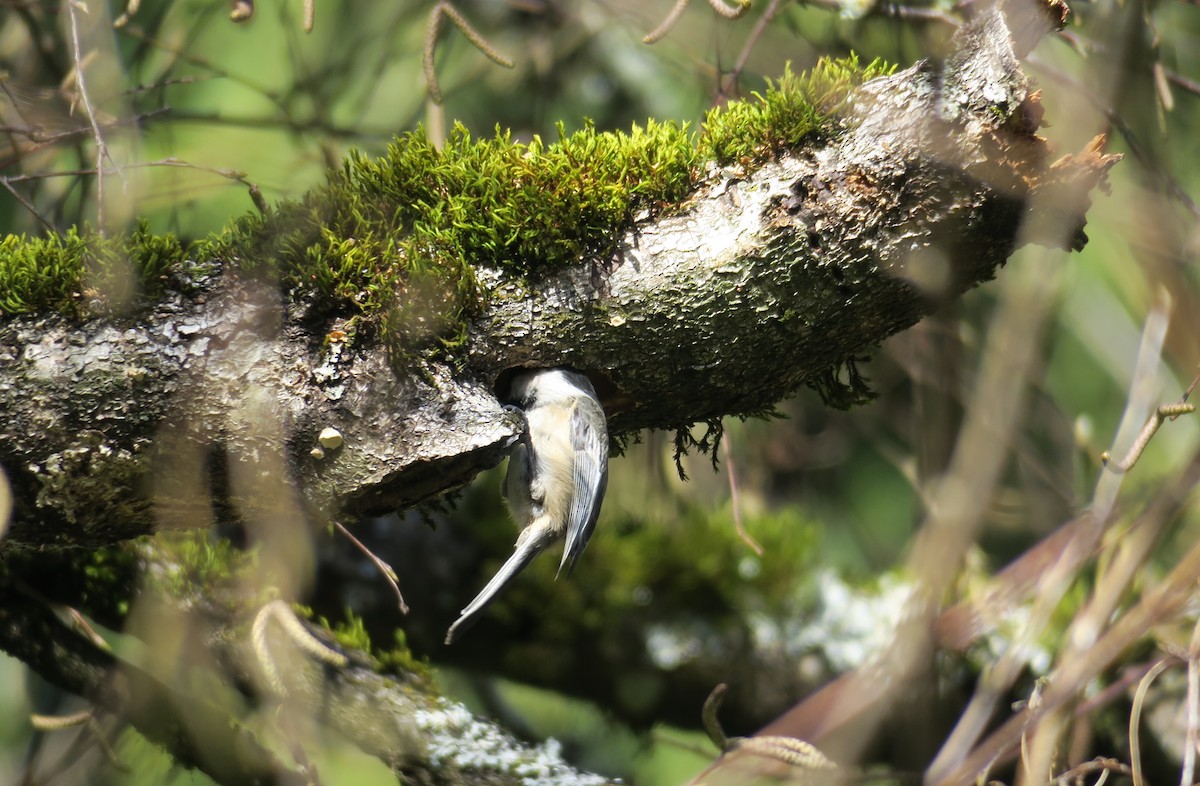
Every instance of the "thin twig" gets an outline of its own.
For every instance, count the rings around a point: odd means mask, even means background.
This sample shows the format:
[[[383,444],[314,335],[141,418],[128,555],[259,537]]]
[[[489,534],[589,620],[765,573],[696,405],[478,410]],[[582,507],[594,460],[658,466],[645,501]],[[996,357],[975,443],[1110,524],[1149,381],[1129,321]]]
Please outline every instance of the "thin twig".
[[[46,133],[45,129],[29,125],[0,125],[0,132],[19,135],[40,146],[47,145],[91,133],[91,127],[86,125],[50,133]],[[120,118],[100,124],[102,129],[107,129],[138,125],[143,121],[171,111],[169,107],[162,107],[128,118]],[[26,152],[37,148],[26,148]]]
[[[1079,783],[1082,777],[1099,771],[1102,775],[1093,786],[1102,786],[1106,781],[1110,773],[1115,773],[1128,776],[1130,772],[1129,766],[1115,759],[1100,757],[1079,764],[1062,773],[1054,779],[1055,786],[1067,786]]]
[[[350,660],[344,655],[313,635],[299,620],[288,604],[281,600],[273,600],[264,605],[256,615],[251,628],[251,645],[256,658],[270,688],[279,696],[287,696],[286,685],[279,671],[277,662],[271,652],[267,640],[267,628],[270,621],[275,621],[297,647],[315,660],[339,668],[347,666]]]
[[[1020,751],[1019,766],[1023,769],[1025,777],[1029,782],[1036,783],[1042,782],[1040,778],[1036,778],[1029,770],[1031,758],[1029,752],[1028,736],[1029,728],[1022,729],[1020,739]],[[1040,703],[1041,697],[1047,681],[1043,677],[1036,680],[1029,698],[1023,705],[1031,712],[1036,712]]]
[[[754,48],[768,26],[781,9],[783,0],[770,0],[769,4],[760,17],[745,42],[732,70],[724,79],[719,92],[719,99],[728,97],[731,93],[726,88],[726,84],[732,84],[736,94],[736,86]]]
[[[0,177],[0,184],[48,230],[52,232],[57,231],[53,224],[39,212],[35,206],[22,194],[11,185],[9,177]]]
[[[1163,67],[1162,71],[1168,82],[1177,86],[1195,95],[1200,95],[1200,83],[1173,70]]]
[[[1145,786],[1142,770],[1140,751],[1140,722],[1146,695],[1152,683],[1163,671],[1178,663],[1178,658],[1168,657],[1156,663],[1140,682],[1134,696],[1131,709],[1129,728],[1129,736],[1131,771],[1133,786]]]
[[[75,81],[78,93],[83,105],[92,130],[96,145],[97,197],[97,230],[102,236],[105,231],[104,208],[104,165],[105,159],[117,166],[111,158],[93,107],[91,101],[86,83],[81,41],[77,16],[77,8],[82,7],[78,0],[68,0],[66,4],[70,20],[73,51],[75,62]]]
[[[1182,415],[1196,412],[1196,404],[1181,402],[1159,406],[1151,416],[1124,458],[1120,462],[1110,462],[1111,456],[1108,450],[1102,453],[1101,460],[1110,471],[1118,473],[1124,473],[1130,470],[1136,463],[1157,431],[1165,420],[1174,420]]]
[[[677,0],[671,10],[661,23],[653,30],[642,38],[644,44],[653,44],[657,42],[667,35],[681,17],[688,4],[689,0]]]
[[[708,0],[709,4],[717,14],[728,20],[735,20],[739,18],[749,11],[752,5],[751,0],[738,0],[732,5],[728,5],[722,0]]]
[[[1092,595],[1070,624],[1064,636],[1065,644],[1056,655],[1057,669],[1070,662],[1085,662],[1096,640],[1118,609],[1124,589],[1133,579],[1142,561],[1129,558],[1136,555],[1137,549],[1130,550],[1123,544],[1117,548],[1117,555],[1099,565]],[[1129,434],[1137,429],[1155,403],[1155,385],[1170,315],[1171,299],[1164,290],[1145,318],[1128,397],[1116,438],[1116,444],[1126,444]],[[1089,513],[1092,526],[1088,529],[1085,542],[1078,544],[1090,551],[1099,545],[1103,533],[1110,527],[1123,476],[1102,472],[1096,481]],[[1032,760],[1030,772],[1051,773],[1061,734],[1066,722],[1064,710],[1053,708],[1040,717],[1031,740]],[[1053,570],[1042,579],[1038,604],[1047,599],[1056,606],[1074,575]],[[1149,546],[1144,537],[1152,533],[1143,531],[1128,540],[1131,546]],[[1039,629],[1045,630],[1050,617],[1042,616]]]
[[[409,610],[398,584],[398,576],[388,563],[380,558],[356,537],[343,525],[335,519],[334,524],[337,529],[376,566],[391,586],[397,598],[399,609],[402,614],[407,614]]]
[[[689,0],[676,0],[675,4],[664,20],[650,33],[642,38],[644,44],[653,44],[665,37],[680,19],[688,4]],[[718,15],[728,20],[736,20],[749,11],[752,5],[751,0],[739,0],[731,5],[721,0],[708,0],[709,4]]]
[[[30,721],[33,728],[39,731],[57,731],[84,725],[94,717],[94,709],[88,709],[67,715],[57,716],[38,714],[30,714]]]
[[[436,45],[439,36],[442,16],[441,9],[441,1],[434,5],[429,17],[423,49],[423,69],[429,98],[435,105],[441,105],[443,98],[437,78],[435,59]]]
[[[1181,786],[1193,786],[1197,749],[1197,745],[1200,740],[1200,619],[1194,627],[1188,653],[1187,668],[1187,714],[1186,739],[1180,780]]]
[[[140,169],[161,167],[189,169],[214,174],[226,179],[233,180],[247,186],[254,186],[252,182],[247,179],[246,173],[236,170],[210,167],[191,163],[170,157],[153,161],[127,164],[123,169]],[[30,173],[12,176],[4,179],[10,183],[33,181],[61,177],[75,177],[100,174],[96,169],[88,168],[46,172]]]
[[[729,748],[729,741],[719,722],[718,713],[728,688],[727,684],[721,683],[715,686],[703,704],[701,715],[702,725],[709,738],[718,749],[723,752]]]
[[[727,430],[721,443],[722,455],[727,472],[731,496],[731,504],[736,533],[743,542],[761,558],[764,553],[764,548],[745,530],[741,515],[739,485],[737,479],[735,464],[729,448],[729,435]]]
[[[163,79],[152,83],[143,85],[141,84],[132,86],[122,91],[121,95],[128,96],[172,86],[193,84],[197,83],[206,82],[216,78],[215,76],[183,76]]]
[[[432,9],[427,29],[423,50],[423,68],[430,99],[436,104],[442,104],[442,94],[438,83],[434,58],[441,27],[442,16],[449,18],[469,42],[493,62],[507,68],[514,68],[514,62],[499,52],[476,30],[468,22],[448,0],[439,0]]]
[[[72,607],[67,607],[66,610],[76,630],[86,637],[93,645],[102,650],[111,650],[111,646],[107,642],[78,610]]]

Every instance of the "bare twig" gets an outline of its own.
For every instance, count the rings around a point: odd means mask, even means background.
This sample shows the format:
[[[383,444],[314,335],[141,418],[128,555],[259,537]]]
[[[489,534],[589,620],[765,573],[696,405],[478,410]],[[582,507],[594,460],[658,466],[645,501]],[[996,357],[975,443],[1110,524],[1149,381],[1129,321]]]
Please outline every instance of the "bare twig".
[[[1200,95],[1200,83],[1173,70],[1165,67],[1161,69],[1167,81],[1194,95]]]
[[[342,524],[335,520],[334,525],[342,534],[374,564],[391,586],[398,601],[399,610],[403,614],[407,614],[409,610],[398,584],[398,576],[388,563],[380,558],[356,537]]]
[[[43,128],[33,125],[10,125],[0,125],[0,132],[18,135],[27,139],[39,146],[52,144],[92,133],[91,127],[87,125],[49,133]],[[119,118],[101,123],[101,129],[110,129],[122,127],[139,125],[142,121],[164,114],[171,111],[169,107],[162,107],[128,118]],[[39,147],[33,147],[26,150],[35,150]]]
[[[97,231],[104,235],[105,230],[104,209],[104,184],[105,176],[104,165],[106,160],[116,166],[112,160],[94,110],[87,88],[77,13],[79,9],[87,10],[76,0],[69,0],[66,4],[70,21],[73,52],[75,63],[74,77],[78,94],[87,115],[96,145],[97,199]]]
[[[833,769],[837,766],[814,746],[802,740],[784,736],[727,737],[719,722],[718,713],[728,686],[722,683],[714,687],[702,708],[702,725],[714,745],[724,753],[735,750],[746,754],[771,758],[797,768],[824,770]]]
[[[427,29],[423,52],[423,68],[429,96],[434,103],[441,105],[443,98],[436,75],[435,56],[437,42],[440,34],[442,16],[449,18],[468,40],[487,57],[495,63],[507,68],[514,68],[514,62],[500,53],[477,31],[468,22],[448,0],[439,0],[432,9]]]
[[[1186,739],[1180,780],[1181,786],[1191,786],[1194,782],[1197,748],[1200,737],[1200,619],[1194,627],[1187,658],[1187,693],[1186,712],[1187,724]]]
[[[728,687],[724,682],[716,685],[707,698],[702,708],[701,718],[703,728],[715,746],[723,752],[729,748],[729,741],[719,722],[718,713]]]
[[[246,173],[235,170],[210,167],[179,160],[171,157],[155,161],[126,164],[125,170],[161,167],[189,169],[212,174],[240,183],[248,188],[252,201],[259,210],[265,213],[267,209],[258,185],[248,179]],[[32,205],[26,204],[25,200],[11,188],[11,183],[16,183],[62,177],[73,177],[108,174],[88,167],[79,169],[31,173],[4,178],[0,178],[0,183],[21,200],[27,207],[37,215]],[[53,230],[55,228],[43,219],[48,228]]]
[[[57,731],[84,725],[94,717],[94,710],[86,709],[69,715],[57,716],[38,714],[31,714],[30,719],[33,728],[40,731]]]
[[[46,217],[42,215],[32,203],[12,186],[8,177],[0,177],[0,184],[48,230],[52,232],[57,231],[55,227]]]
[[[1120,461],[1113,463],[1109,451],[1102,452],[1101,459],[1107,469],[1117,473],[1123,473],[1129,471],[1136,463],[1157,431],[1165,420],[1174,420],[1182,415],[1195,412],[1196,407],[1193,403],[1181,402],[1159,406],[1151,416],[1124,458]]]
[[[675,25],[687,7],[689,0],[677,0],[671,10],[661,23],[652,31],[643,37],[643,43],[648,44],[654,44],[663,38]]]
[[[339,668],[347,665],[349,661],[347,657],[313,635],[299,620],[288,604],[279,599],[265,604],[255,617],[251,632],[251,645],[269,687],[279,696],[287,695],[286,686],[267,642],[267,626],[272,621],[276,622],[298,648],[316,660]]]
[[[763,556],[764,551],[761,545],[745,530],[741,515],[739,486],[737,478],[735,464],[729,446],[729,434],[726,430],[721,441],[722,454],[728,477],[731,496],[731,504],[736,533],[743,542],[759,557]]]
[[[1142,558],[1158,534],[1151,528],[1129,539],[1130,549],[1119,548],[1119,557],[1099,566],[1093,595],[1072,620],[1064,637],[1065,644],[1056,655],[1057,665],[1086,659],[1087,653],[1119,606],[1121,598],[1143,562]],[[1164,292],[1145,319],[1132,382],[1117,438],[1117,444],[1123,444],[1151,407],[1170,313],[1170,299]],[[1065,705],[1042,712],[1030,739],[1028,758],[1032,784],[1044,782],[1044,775],[1051,772],[1063,729],[1068,721]],[[1090,554],[1100,543],[1111,522],[1122,480],[1119,476],[1102,473],[1097,480],[1090,508],[1091,526],[1083,531],[1081,539],[1071,546]],[[1054,610],[1076,576],[1075,571],[1065,567],[1066,561],[1061,561],[1042,578],[1030,618],[1035,625],[1024,629],[1034,635],[1045,629]]]
[[[1129,728],[1129,737],[1131,768],[1131,775],[1134,786],[1144,786],[1145,782],[1142,770],[1140,750],[1140,723],[1146,695],[1153,682],[1162,672],[1179,662],[1175,657],[1168,657],[1156,663],[1140,682],[1134,696],[1131,708]]]
[[[1163,580],[1157,583],[1127,612],[1108,627],[1081,658],[1060,661],[1043,696],[1042,713],[1034,713],[1027,709],[1011,717],[972,750],[969,756],[944,777],[927,783],[945,785],[971,783],[983,768],[1012,748],[1025,727],[1077,697],[1080,691],[1101,671],[1109,666],[1152,627],[1177,617],[1192,599],[1196,575],[1200,574],[1200,544],[1189,550]]]
[[[128,96],[173,86],[193,84],[210,81],[216,77],[210,76],[184,76],[180,77],[166,78],[149,84],[141,85],[143,84],[134,85],[122,91],[122,95]]]
[[[722,99],[734,94],[741,74],[744,70],[755,46],[770,24],[782,8],[783,0],[771,0],[767,7],[759,18],[745,42],[734,65],[733,70],[723,78],[718,98]],[[727,87],[731,85],[732,90]]]
[[[1098,772],[1102,774],[1093,786],[1102,786],[1106,781],[1110,773],[1128,776],[1130,772],[1129,766],[1117,760],[1109,758],[1097,758],[1079,764],[1062,773],[1054,779],[1055,786],[1069,786],[1080,783],[1083,777]]]
[[[654,44],[666,36],[678,21],[687,7],[689,0],[676,0],[675,4],[664,20],[651,32],[642,38],[644,44]],[[750,0],[739,0],[731,5],[721,0],[708,0],[709,4],[719,16],[729,20],[734,20],[740,18],[750,9],[752,4]]]

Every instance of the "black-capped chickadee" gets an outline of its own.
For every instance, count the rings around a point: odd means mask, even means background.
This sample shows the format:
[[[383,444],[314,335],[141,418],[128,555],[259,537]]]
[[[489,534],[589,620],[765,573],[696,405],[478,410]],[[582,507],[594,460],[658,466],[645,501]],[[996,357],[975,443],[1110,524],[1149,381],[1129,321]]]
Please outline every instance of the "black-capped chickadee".
[[[566,569],[568,576],[587,544],[597,520],[607,486],[608,436],[605,415],[590,381],[583,374],[559,369],[539,369],[520,372],[513,380],[511,398],[525,415],[526,429],[512,451],[502,491],[514,518],[522,528],[516,542],[514,552],[448,631],[445,641],[449,644],[457,633],[472,624],[508,583],[546,547],[565,537],[566,541],[558,573]]]

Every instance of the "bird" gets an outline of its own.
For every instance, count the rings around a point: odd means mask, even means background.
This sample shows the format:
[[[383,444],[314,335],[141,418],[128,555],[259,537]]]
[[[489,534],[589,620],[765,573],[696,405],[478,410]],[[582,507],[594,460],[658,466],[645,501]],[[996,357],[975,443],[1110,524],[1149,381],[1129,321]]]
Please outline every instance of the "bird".
[[[502,492],[512,515],[521,530],[511,555],[448,630],[445,642],[450,645],[457,634],[475,622],[500,593],[538,554],[555,542],[566,538],[558,572],[569,576],[592,535],[607,488],[609,443],[606,416],[592,385],[584,374],[561,368],[523,370],[514,377],[509,395],[517,410],[524,415],[525,427],[510,455]]]

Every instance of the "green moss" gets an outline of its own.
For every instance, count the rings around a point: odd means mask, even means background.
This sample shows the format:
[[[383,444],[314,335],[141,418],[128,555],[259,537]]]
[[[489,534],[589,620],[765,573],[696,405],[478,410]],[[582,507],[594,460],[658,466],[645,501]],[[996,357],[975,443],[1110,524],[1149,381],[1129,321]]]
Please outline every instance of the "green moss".
[[[325,618],[319,618],[318,624],[327,629],[342,648],[369,655],[374,661],[375,672],[417,679],[428,684],[432,684],[432,671],[427,662],[415,658],[408,646],[404,632],[400,629],[394,630],[395,644],[391,649],[374,649],[362,618],[347,609],[345,613],[345,620],[332,624]],[[298,610],[307,616],[312,612],[302,607]]]
[[[265,603],[268,598],[264,597],[256,601],[245,594],[252,588],[260,586],[261,578],[257,575],[259,564],[256,551],[239,549],[227,540],[205,531],[165,532],[144,541],[148,550],[147,561],[165,568],[147,573],[147,580],[170,596],[185,599],[201,593],[210,603],[223,604],[235,611]]]
[[[104,311],[107,304],[114,300],[126,303],[139,298],[150,300],[158,295],[168,274],[186,258],[188,251],[172,234],[154,235],[143,220],[130,232],[111,237],[103,237],[93,230],[71,228],[64,235],[50,234],[34,238],[9,234],[0,239],[0,317],[31,312],[57,312],[80,316],[92,311]],[[138,282],[140,292],[128,292],[129,281]]]
[[[854,88],[871,79],[892,74],[895,68],[877,59],[864,67],[859,65],[857,56],[841,59],[823,59],[809,72],[797,76],[788,65],[782,78],[775,82],[769,81],[765,93],[754,93],[752,100],[732,102],[712,110],[707,115],[699,141],[702,156],[722,164],[759,162],[814,138],[830,134],[836,127],[846,101]]]

